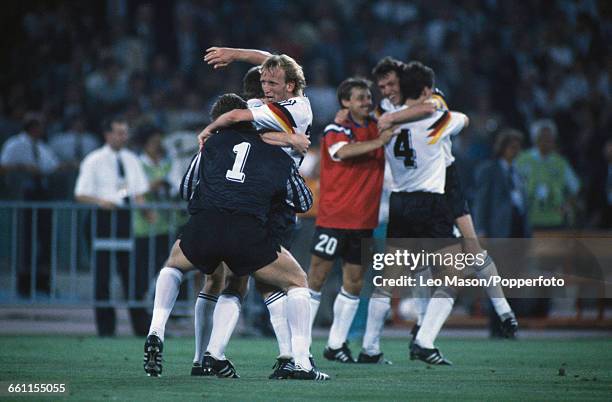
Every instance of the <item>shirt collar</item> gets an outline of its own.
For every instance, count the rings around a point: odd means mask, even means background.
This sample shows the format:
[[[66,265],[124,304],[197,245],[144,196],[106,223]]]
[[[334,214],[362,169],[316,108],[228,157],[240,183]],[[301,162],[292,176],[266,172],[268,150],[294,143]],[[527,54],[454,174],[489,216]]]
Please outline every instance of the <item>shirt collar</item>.
[[[123,149],[116,151],[107,144],[106,143],[103,147],[104,151],[108,153],[110,153],[115,156],[119,156],[122,153]]]
[[[349,111],[348,118],[349,122],[356,127],[366,127],[368,126],[370,121],[370,117],[368,116],[367,116],[363,125],[358,124],[353,118],[351,113]]]

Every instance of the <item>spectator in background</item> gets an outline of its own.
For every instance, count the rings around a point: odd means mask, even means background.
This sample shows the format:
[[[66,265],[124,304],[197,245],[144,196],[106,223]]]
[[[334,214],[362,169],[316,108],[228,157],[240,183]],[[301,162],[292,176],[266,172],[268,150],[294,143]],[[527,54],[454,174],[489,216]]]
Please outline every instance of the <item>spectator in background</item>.
[[[478,170],[476,176],[476,186],[477,190],[474,202],[475,225],[479,233],[483,236],[497,238],[521,238],[530,236],[530,231],[528,219],[528,201],[524,183],[517,171],[515,161],[520,151],[523,137],[521,133],[512,129],[503,129],[497,137],[494,146],[495,159],[483,163]]]
[[[81,116],[76,116],[70,121],[68,130],[52,136],[49,145],[59,158],[63,165],[64,169],[63,174],[53,182],[56,187],[55,192],[62,199],[72,199],[72,193],[78,172],[79,165],[84,156],[88,154],[100,146],[100,142],[96,136],[90,132],[86,130],[86,124],[85,119]]]
[[[108,57],[101,61],[100,68],[86,77],[85,85],[88,97],[93,104],[101,103],[103,107],[109,108],[117,105],[125,101],[128,95],[128,75],[121,68],[118,62],[112,58]]]
[[[612,138],[605,142],[602,152],[603,156],[602,160],[596,162],[597,169],[593,171],[595,176],[591,178],[591,188],[589,192],[589,198],[587,201],[588,209],[591,213],[591,226],[601,229],[612,229]]]
[[[144,194],[149,191],[149,184],[141,162],[137,155],[125,148],[129,137],[127,121],[121,118],[110,118],[103,123],[103,130],[105,145],[86,156],[81,165],[74,192],[76,200],[81,203],[97,205],[98,209],[94,210],[95,218],[95,238],[93,242],[92,251],[95,255],[95,303],[102,303],[110,301],[111,256],[114,255],[123,286],[123,292],[126,299],[142,300],[148,284],[148,279],[144,270],[136,270],[134,276],[130,275],[130,260],[128,251],[113,249],[109,247],[96,249],[96,239],[130,239],[132,226],[130,209],[125,209],[133,203],[140,204],[144,203]],[[95,307],[95,316],[99,336],[111,336],[115,334],[116,320],[114,307]],[[134,333],[140,336],[147,333],[150,318],[145,308],[129,308]],[[130,281],[132,277],[136,280],[130,288]]]
[[[134,216],[134,234],[136,238],[136,263],[137,271],[145,270],[148,282],[162,266],[169,250],[169,225],[170,215],[173,211],[161,209],[153,212],[137,211]],[[141,128],[138,138],[138,143],[143,147],[140,159],[150,186],[149,192],[145,194],[144,198],[146,203],[157,203],[170,201],[170,186],[168,177],[172,163],[166,156],[162,143],[162,133],[159,128],[152,126]],[[143,294],[136,294],[137,298],[141,298]],[[145,292],[147,288],[142,288]]]
[[[495,238],[521,238],[530,237],[531,233],[527,217],[527,198],[524,184],[516,169],[516,159],[521,149],[523,135],[518,131],[511,129],[504,129],[497,136],[494,146],[494,153],[495,159],[484,163],[477,172],[476,181],[476,194],[474,202],[474,209],[475,225],[478,232],[484,236]],[[498,338],[503,338],[502,324],[489,299],[488,303],[490,336]],[[531,311],[533,307],[528,301],[507,299],[516,314],[524,314]],[[511,261],[511,256],[496,255],[496,261]]]
[[[48,192],[48,176],[58,169],[59,161],[52,149],[44,141],[45,129],[42,115],[30,112],[24,116],[23,131],[9,138],[3,146],[0,158],[0,162],[7,179],[15,190],[14,198],[29,200],[46,200]],[[17,180],[12,180],[13,176]]]
[[[4,97],[0,95],[0,145],[3,144],[6,139],[15,133],[19,132],[21,128],[21,123],[19,119],[15,119],[14,117],[9,115],[6,112]]]
[[[84,156],[90,153],[100,146],[100,141],[95,135],[87,130],[85,118],[81,116],[75,116],[69,123],[67,130],[51,137],[49,145],[62,162],[78,168],[79,165]]]
[[[530,223],[533,228],[546,229],[562,228],[573,224],[573,205],[580,186],[579,181],[568,161],[556,151],[557,127],[553,120],[542,119],[534,122],[531,127],[531,138],[535,146],[524,152],[518,157],[516,166],[526,183],[527,197]]]
[[[330,84],[329,77],[328,64],[323,60],[317,60],[313,65],[313,80],[305,90],[306,94],[311,101],[313,112],[313,122],[315,126],[313,132],[318,133],[322,131],[326,123],[333,120],[336,112],[337,102],[336,89]]]
[[[59,160],[53,151],[43,140],[45,133],[44,117],[40,114],[30,112],[25,115],[23,125],[24,131],[9,138],[3,146],[0,156],[0,164],[6,182],[5,186],[12,198],[27,201],[48,201],[51,197],[50,177],[59,167]],[[33,210],[26,208],[19,213],[20,227],[19,255],[17,263],[20,267],[20,272],[18,278],[18,290],[20,295],[25,297],[30,295],[32,275],[32,269],[36,270],[36,278],[35,289],[49,294],[49,274],[51,250],[51,214],[49,209],[39,209],[36,214],[37,220],[33,222]],[[36,223],[36,242],[32,244],[32,228]],[[36,251],[32,255],[32,247]]]

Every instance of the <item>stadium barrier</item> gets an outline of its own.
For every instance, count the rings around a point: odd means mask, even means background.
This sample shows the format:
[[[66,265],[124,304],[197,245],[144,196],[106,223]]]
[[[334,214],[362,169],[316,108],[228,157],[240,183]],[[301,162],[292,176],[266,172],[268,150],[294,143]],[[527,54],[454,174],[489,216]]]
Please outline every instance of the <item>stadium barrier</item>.
[[[136,300],[136,239],[133,223],[129,230],[129,236],[124,238],[117,236],[118,211],[130,209],[133,217],[136,213],[146,210],[167,215],[167,240],[161,254],[167,256],[180,226],[186,219],[184,205],[172,203],[158,203],[111,210],[110,236],[100,237],[96,236],[98,223],[94,211],[98,210],[97,206],[66,202],[0,202],[0,268],[0,305],[54,304],[103,307],[137,307],[151,305],[151,299]],[[111,257],[110,276],[110,300],[96,300],[94,293],[98,268],[95,253],[107,251]],[[155,257],[160,252],[154,226],[150,226],[150,231],[147,236],[146,274],[149,284],[139,284],[152,290],[156,274],[161,267]],[[117,262],[114,257],[120,252],[128,253],[129,261],[127,297],[119,297],[117,290]],[[187,300],[181,301],[193,306],[194,292],[187,292]],[[194,274],[187,277],[188,288],[194,288]]]
[[[166,258],[182,223],[188,219],[183,203],[153,203],[129,208],[134,213],[145,210],[167,215],[166,241],[161,246],[156,239],[155,227],[150,225],[150,232],[145,236],[148,248],[144,261],[146,265],[147,293],[144,298],[137,298],[135,285],[136,269],[136,240],[133,224],[127,238],[96,236],[97,220],[92,212],[100,209],[95,206],[68,202],[39,202],[5,201],[0,203],[0,305],[4,307],[19,306],[46,305],[72,307],[151,307],[155,280],[163,261],[156,257],[160,254]],[[97,267],[95,253],[106,251],[113,256],[122,251],[129,254],[128,287],[126,294],[120,294],[119,275],[115,259],[111,257],[110,282],[110,295],[108,300],[96,300],[95,296]],[[596,316],[584,317],[584,301],[578,298],[570,302],[575,304],[575,316],[535,318],[532,326],[611,327],[612,323],[604,312],[610,305],[610,299],[597,299],[595,303]],[[291,251],[306,270],[309,265],[311,236],[314,226],[314,216],[303,216]],[[187,313],[192,310],[202,280],[198,272],[188,275],[176,306]],[[319,315],[322,322],[329,322],[334,295],[333,289],[338,289],[341,277],[337,271],[325,286],[325,299]],[[475,310],[468,316],[454,316],[448,324],[465,327],[482,326],[486,320],[482,311]],[[536,237],[573,237],[587,236],[609,237],[609,232],[554,232],[536,233]],[[398,310],[399,300],[393,300],[394,323],[401,326],[406,324]],[[116,233],[118,211],[128,208],[119,208],[111,212],[111,233]],[[372,287],[365,284],[364,295]]]

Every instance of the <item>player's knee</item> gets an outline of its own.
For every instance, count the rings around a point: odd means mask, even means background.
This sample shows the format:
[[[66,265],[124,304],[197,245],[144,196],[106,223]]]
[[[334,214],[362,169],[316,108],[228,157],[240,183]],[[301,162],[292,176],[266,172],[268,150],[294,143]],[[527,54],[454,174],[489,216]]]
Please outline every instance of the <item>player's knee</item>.
[[[363,286],[363,278],[361,277],[348,277],[343,279],[343,286],[346,291],[352,295],[359,295]]]
[[[234,279],[230,280],[224,288],[222,292],[223,293],[239,294],[242,297],[246,296],[248,289],[248,281],[242,278],[238,279]]]
[[[224,285],[224,278],[213,275],[206,275],[206,281],[204,287],[204,292],[208,294],[220,294],[223,289]]]
[[[322,260],[314,260],[314,257],[309,271],[307,280],[309,288],[316,291],[320,291],[327,277],[328,273],[328,269],[326,269],[329,262]]]
[[[308,287],[308,279],[306,274],[303,270],[299,270],[292,274],[288,281],[288,283],[285,290],[289,288],[296,287]]]
[[[458,293],[456,288],[447,286],[443,286],[438,288],[437,288],[432,297],[447,298],[452,299],[456,299]]]

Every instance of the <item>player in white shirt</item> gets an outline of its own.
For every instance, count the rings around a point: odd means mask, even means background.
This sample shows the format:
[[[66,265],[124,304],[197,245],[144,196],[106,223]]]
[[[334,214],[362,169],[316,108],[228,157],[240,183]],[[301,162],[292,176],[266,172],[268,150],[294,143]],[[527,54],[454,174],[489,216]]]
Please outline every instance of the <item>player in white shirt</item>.
[[[481,246],[477,238],[469,208],[459,180],[458,173],[454,164],[455,159],[452,153],[452,145],[451,136],[443,140],[443,148],[445,155],[446,173],[445,192],[454,223],[462,236],[462,244],[465,252],[469,252],[474,254],[487,252]],[[500,286],[486,288],[485,290],[501,323],[501,330],[504,337],[513,338],[518,328],[517,320]],[[388,111],[379,120],[379,128],[383,128],[411,120],[413,114],[407,113],[407,109],[391,103],[386,97],[380,105],[381,111]],[[497,268],[490,255],[486,257],[485,264],[476,271],[476,277],[481,278],[488,278],[497,274]],[[431,96],[424,102],[434,104],[438,110],[449,110],[443,95],[439,90],[434,89]],[[413,342],[421,325],[426,303],[416,303],[421,310],[416,324],[412,331]],[[382,92],[393,93],[393,87],[388,83],[394,81],[382,75]],[[411,64],[404,64],[395,60],[387,59],[387,64],[394,63],[408,69]],[[399,88],[399,78],[396,86]]]
[[[420,121],[404,124],[400,128],[398,136],[386,146],[385,155],[394,179],[394,185],[390,199],[389,222],[387,234],[388,238],[453,238],[453,224],[444,193],[446,161],[445,154],[445,140],[467,126],[468,120],[464,114],[437,109],[432,115]],[[396,111],[407,108],[422,107],[424,101],[431,98],[434,79],[433,70],[418,63],[406,64],[390,58],[385,58],[372,70],[384,98],[380,105],[379,112]],[[433,335],[430,342],[424,342],[422,352],[416,357],[434,364],[449,364],[433,346],[433,340],[451,311],[445,303],[442,310],[437,307],[438,302],[428,303],[428,289],[418,289],[416,299],[422,323],[427,329],[427,333]],[[370,355],[380,353],[379,341],[385,317],[390,307],[390,289],[376,288],[370,301],[366,331],[363,342],[363,353]],[[429,269],[423,269],[415,275],[429,276]],[[449,297],[437,297],[437,300],[449,300],[454,301],[453,294]],[[380,119],[385,123],[384,115]]]

